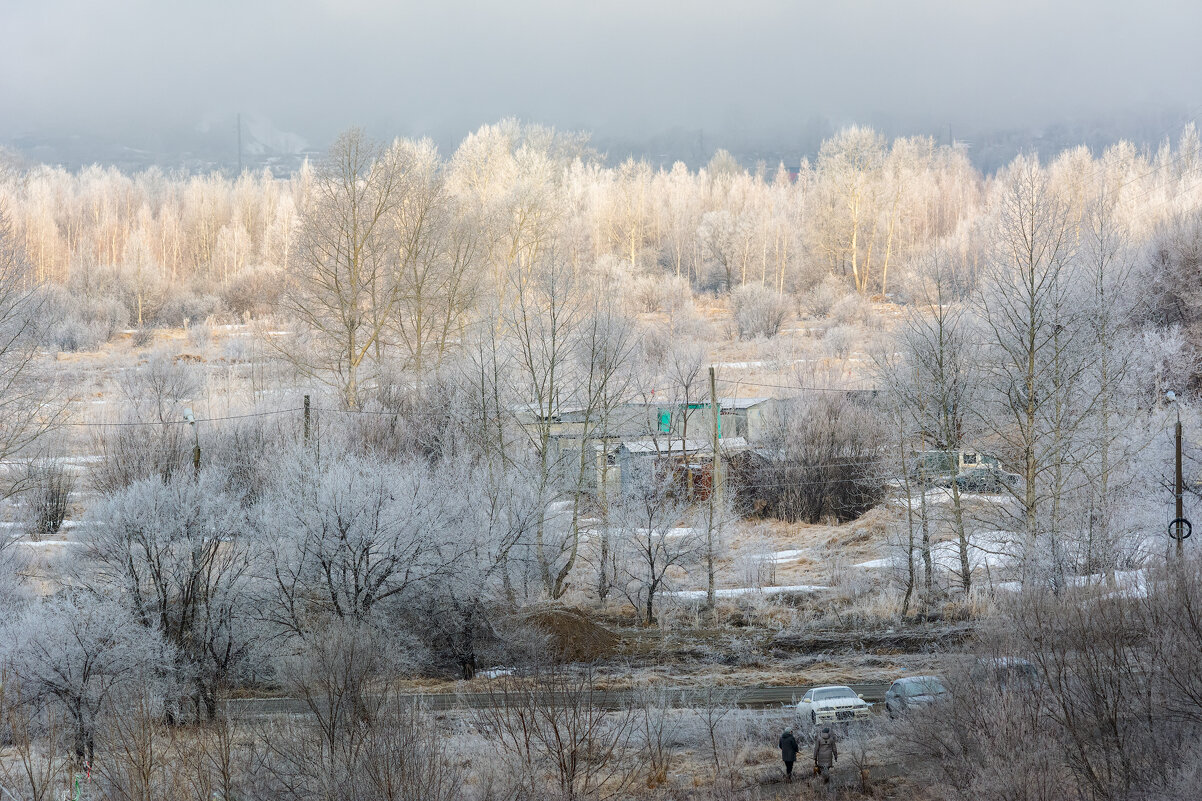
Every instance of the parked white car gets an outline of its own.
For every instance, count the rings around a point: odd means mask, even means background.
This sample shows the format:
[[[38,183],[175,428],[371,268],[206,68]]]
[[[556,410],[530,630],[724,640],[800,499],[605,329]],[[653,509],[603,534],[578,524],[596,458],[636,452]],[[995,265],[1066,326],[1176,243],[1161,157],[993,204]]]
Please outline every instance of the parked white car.
[[[846,686],[835,685],[820,687],[809,690],[797,705],[798,712],[803,719],[815,724],[848,722],[868,719],[871,713],[871,705]]]

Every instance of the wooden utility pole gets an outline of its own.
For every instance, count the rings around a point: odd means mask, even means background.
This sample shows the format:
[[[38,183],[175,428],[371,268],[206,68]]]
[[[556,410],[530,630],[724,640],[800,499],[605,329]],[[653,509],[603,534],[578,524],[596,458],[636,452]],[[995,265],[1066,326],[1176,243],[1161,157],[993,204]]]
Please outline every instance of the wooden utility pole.
[[[307,448],[310,442],[311,418],[311,412],[310,397],[307,393],[303,399],[303,432],[304,444]]]
[[[199,443],[198,431],[195,420],[192,420],[190,424],[194,435],[193,461],[194,473],[195,477],[199,475],[201,456],[201,449]]]
[[[1182,446],[1183,430],[1178,406],[1175,432],[1176,436],[1175,451],[1175,520],[1180,521],[1184,520],[1183,499],[1183,479]],[[1184,523],[1178,522],[1176,536],[1176,556],[1179,561],[1184,558],[1184,551],[1183,547],[1184,539]]]
[[[711,438],[712,456],[706,555],[707,571],[707,607],[716,621],[716,604],[714,558],[715,535],[717,522],[716,515],[718,511],[722,484],[721,477],[721,458],[719,450],[720,430],[720,419],[714,366],[709,366],[711,422]]]

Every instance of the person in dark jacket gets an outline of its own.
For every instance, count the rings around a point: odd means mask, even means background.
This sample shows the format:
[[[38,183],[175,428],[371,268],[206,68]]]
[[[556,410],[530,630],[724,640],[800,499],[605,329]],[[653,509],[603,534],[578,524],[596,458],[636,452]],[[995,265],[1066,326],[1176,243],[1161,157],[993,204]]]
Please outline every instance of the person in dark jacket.
[[[799,748],[796,740],[791,729],[786,729],[779,739],[779,744],[786,771],[786,781],[791,782],[793,768]]]
[[[822,729],[815,739],[813,755],[815,764],[825,783],[830,783],[830,770],[833,763],[838,759],[836,736],[828,725]]]

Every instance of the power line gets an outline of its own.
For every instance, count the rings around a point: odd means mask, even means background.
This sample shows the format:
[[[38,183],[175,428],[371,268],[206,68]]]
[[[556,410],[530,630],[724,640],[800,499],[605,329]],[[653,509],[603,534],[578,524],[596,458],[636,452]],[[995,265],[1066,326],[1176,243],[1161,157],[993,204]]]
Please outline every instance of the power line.
[[[175,425],[190,425],[193,421],[181,420],[151,422],[135,421],[113,422],[66,422],[59,424],[68,427],[96,427],[100,428],[113,427],[159,427]],[[268,411],[255,412],[237,415],[216,416],[205,418],[196,418],[195,423],[204,423],[263,417],[299,412],[302,411],[299,407]]]

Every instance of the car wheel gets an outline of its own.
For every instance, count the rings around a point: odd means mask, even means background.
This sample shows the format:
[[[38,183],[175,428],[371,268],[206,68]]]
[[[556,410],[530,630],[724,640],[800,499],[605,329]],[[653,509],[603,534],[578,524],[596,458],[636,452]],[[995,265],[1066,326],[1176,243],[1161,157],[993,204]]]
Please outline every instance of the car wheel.
[[[896,718],[896,712],[891,704],[886,703],[886,709],[888,716],[891,720]]]

